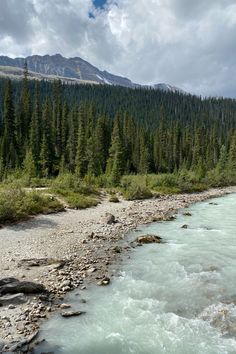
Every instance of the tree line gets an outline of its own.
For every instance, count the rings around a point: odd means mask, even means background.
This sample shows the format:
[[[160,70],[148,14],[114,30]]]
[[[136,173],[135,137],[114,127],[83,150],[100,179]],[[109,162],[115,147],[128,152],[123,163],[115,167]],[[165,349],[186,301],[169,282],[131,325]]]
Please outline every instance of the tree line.
[[[113,184],[118,184],[122,174],[172,173],[183,169],[196,171],[201,176],[205,176],[207,172],[216,169],[220,171],[236,171],[236,101],[229,99],[204,99],[194,96],[148,89],[129,89],[120,87],[87,85],[65,85],[57,79],[54,83],[27,80],[27,67],[22,81],[0,80],[0,178],[2,179],[11,171],[18,169],[28,169],[31,176],[48,177],[56,176],[62,171],[69,171],[77,174],[81,178],[87,175],[96,176],[104,174],[110,177]]]

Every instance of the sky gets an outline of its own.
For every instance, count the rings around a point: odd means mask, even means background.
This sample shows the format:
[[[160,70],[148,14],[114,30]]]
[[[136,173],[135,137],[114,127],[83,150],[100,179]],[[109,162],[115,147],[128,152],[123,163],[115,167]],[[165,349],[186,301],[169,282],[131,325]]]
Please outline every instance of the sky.
[[[93,3],[96,8],[103,8],[106,3],[106,0],[93,0]]]
[[[106,70],[112,73],[130,78],[133,82],[147,84],[151,84],[165,82],[179,87],[189,92],[205,96],[221,96],[236,97],[236,0],[230,0],[0,0],[0,55],[7,55],[12,57],[36,54],[42,55],[59,53],[66,57],[73,57],[78,56],[88,61],[102,70]]]

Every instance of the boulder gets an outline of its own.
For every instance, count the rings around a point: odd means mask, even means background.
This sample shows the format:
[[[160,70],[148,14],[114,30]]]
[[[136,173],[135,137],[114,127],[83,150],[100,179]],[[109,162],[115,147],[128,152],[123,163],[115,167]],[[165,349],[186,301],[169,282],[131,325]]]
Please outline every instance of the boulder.
[[[14,278],[6,278],[0,280],[0,295],[11,294],[23,293],[24,294],[37,294],[42,293],[46,291],[45,287],[41,284],[36,283],[27,281],[20,281]]]
[[[162,238],[156,235],[152,235],[146,234],[148,235],[142,235],[137,238],[136,241],[137,244],[143,244],[156,243],[160,243],[162,242]]]
[[[191,216],[193,215],[189,212],[184,212],[183,215],[186,216]]]
[[[102,223],[110,225],[116,222],[115,217],[115,216],[110,213],[106,213],[101,219],[101,221]]]
[[[10,277],[6,278],[0,279],[0,287],[7,284],[14,282],[15,282],[19,281],[17,279],[12,277]]]
[[[1,296],[0,299],[0,306],[12,305],[16,305],[21,304],[26,302],[27,300],[23,293],[17,293],[17,294]]]

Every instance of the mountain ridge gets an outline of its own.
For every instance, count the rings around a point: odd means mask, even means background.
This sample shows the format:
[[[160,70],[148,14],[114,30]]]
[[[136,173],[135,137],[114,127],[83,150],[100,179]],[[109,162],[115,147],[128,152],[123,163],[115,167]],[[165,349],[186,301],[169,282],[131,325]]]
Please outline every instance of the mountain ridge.
[[[59,54],[50,55],[46,54],[47,55],[35,55],[24,57],[11,58],[7,56],[0,56],[0,76],[5,77],[9,77],[19,79],[23,77],[23,69],[26,61],[29,72],[29,78],[38,79],[54,80],[58,78],[67,83],[79,83],[83,84],[87,83],[96,84],[104,84],[127,87],[130,88],[149,88],[158,89],[165,91],[184,93],[184,91],[177,87],[165,83],[161,83],[152,85],[143,85],[135,83],[126,77],[115,75],[106,71],[107,70],[102,71],[90,63],[79,57],[66,58]]]

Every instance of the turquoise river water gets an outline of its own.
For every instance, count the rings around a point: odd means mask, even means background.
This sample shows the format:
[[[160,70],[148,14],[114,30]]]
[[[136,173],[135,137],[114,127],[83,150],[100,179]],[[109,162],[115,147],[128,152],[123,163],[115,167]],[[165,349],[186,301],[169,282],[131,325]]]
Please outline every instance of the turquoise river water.
[[[86,314],[76,318],[64,319],[57,313],[42,328],[40,337],[47,339],[34,353],[51,352],[58,354],[141,354],[217,354],[236,353],[236,193],[223,197],[196,204],[187,209],[193,216],[184,216],[181,210],[175,221],[156,223],[143,227],[129,235],[127,239],[132,240],[140,234],[148,233],[160,235],[166,242],[162,244],[154,244],[138,247],[130,252],[130,258],[123,261],[118,274],[107,287],[94,286],[83,291],[75,290],[68,298],[68,302],[77,310],[86,311]],[[181,228],[182,224],[188,224],[188,229]],[[81,302],[82,297],[87,303]]]

